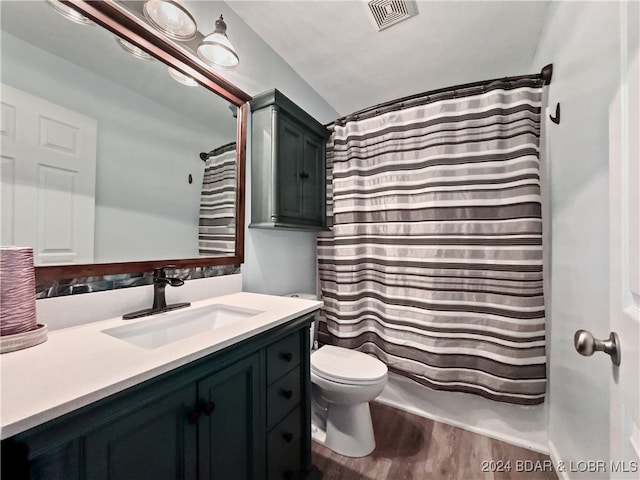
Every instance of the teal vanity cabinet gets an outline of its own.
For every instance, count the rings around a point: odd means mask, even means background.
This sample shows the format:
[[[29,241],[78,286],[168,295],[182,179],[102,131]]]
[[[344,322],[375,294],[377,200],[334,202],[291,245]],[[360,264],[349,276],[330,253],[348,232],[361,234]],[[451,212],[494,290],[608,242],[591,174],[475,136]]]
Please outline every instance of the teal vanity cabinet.
[[[274,228],[288,228],[300,230],[323,230],[326,226],[326,203],[325,144],[331,133],[326,128],[276,89],[253,98],[250,103],[252,111],[251,184],[251,227]]]
[[[255,480],[320,478],[311,463],[309,344],[309,326],[313,315],[306,315],[70,413],[3,441],[2,478],[114,480],[203,479]]]

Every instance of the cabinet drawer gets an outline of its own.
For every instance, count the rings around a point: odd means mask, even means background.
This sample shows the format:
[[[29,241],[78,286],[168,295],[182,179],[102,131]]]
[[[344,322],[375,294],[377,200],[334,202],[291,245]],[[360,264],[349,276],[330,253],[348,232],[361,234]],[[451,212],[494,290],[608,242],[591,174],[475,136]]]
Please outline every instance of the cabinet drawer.
[[[269,463],[267,467],[268,473],[268,480],[293,480],[301,478],[302,455],[301,449],[302,447],[301,440],[296,443],[291,444],[283,455],[276,459],[269,458]]]
[[[267,429],[269,429],[283,418],[288,413],[300,403],[301,395],[301,380],[300,376],[301,372],[299,367],[296,368],[270,386],[267,390]]]
[[[290,448],[294,444],[298,443],[302,435],[301,429],[303,420],[301,407],[299,405],[295,410],[288,415],[268,433],[268,440],[267,447],[269,459],[278,459],[284,455]]]
[[[271,384],[276,380],[281,377],[293,368],[299,365],[301,357],[301,342],[299,331],[281,340],[267,348],[267,384]]]

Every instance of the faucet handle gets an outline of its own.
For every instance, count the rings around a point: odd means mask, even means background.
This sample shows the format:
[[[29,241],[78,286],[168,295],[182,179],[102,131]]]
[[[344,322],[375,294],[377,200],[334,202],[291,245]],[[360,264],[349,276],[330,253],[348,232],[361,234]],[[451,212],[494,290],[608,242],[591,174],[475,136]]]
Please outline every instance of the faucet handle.
[[[165,269],[169,269],[176,268],[176,265],[166,265],[164,266],[155,268],[153,271],[154,272],[153,274],[154,278],[162,278],[166,277],[166,273]]]
[[[154,269],[153,279],[156,284],[160,283],[164,284],[168,284],[174,287],[180,286],[184,285],[184,281],[180,278],[168,277],[166,275],[165,268],[174,268],[176,265],[167,265],[166,267],[162,267]]]
[[[153,271],[153,275],[154,279],[163,278],[166,276],[165,271],[165,267],[158,267],[160,268],[155,268]]]

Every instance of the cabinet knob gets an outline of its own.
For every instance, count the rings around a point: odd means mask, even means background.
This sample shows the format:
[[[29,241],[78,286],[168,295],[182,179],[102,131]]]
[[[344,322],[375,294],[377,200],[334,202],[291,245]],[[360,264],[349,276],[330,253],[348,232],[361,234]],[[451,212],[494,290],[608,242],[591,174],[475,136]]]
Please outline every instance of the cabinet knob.
[[[287,443],[291,443],[291,442],[293,438],[293,434],[289,432],[285,432],[287,433],[283,433],[283,437],[284,439]]]
[[[281,358],[285,360],[286,362],[290,362],[292,360],[293,356],[294,355],[290,352],[286,352],[281,355]]]
[[[291,399],[293,395],[293,391],[291,389],[287,389],[282,392],[282,395],[287,399]]]
[[[305,179],[309,178],[309,174],[305,172],[301,172],[299,175],[301,179]]]
[[[189,423],[193,425],[197,423],[201,415],[200,409],[196,409],[194,410],[188,414],[188,419]]]
[[[205,415],[210,416],[211,414],[215,409],[215,403],[211,401],[210,401],[203,406],[202,409]]]

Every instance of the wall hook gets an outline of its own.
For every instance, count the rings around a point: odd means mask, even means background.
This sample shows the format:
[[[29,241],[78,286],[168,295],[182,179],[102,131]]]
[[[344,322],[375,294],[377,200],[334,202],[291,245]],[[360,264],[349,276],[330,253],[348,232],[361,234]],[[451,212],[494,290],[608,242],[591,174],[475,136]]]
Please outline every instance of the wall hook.
[[[557,103],[555,112],[555,116],[549,115],[549,117],[552,122],[556,124],[560,124],[561,112],[559,103]]]

